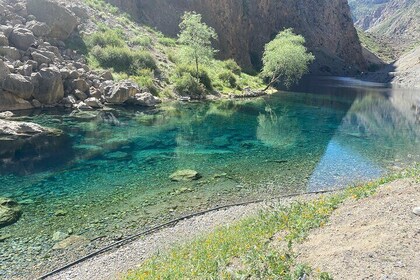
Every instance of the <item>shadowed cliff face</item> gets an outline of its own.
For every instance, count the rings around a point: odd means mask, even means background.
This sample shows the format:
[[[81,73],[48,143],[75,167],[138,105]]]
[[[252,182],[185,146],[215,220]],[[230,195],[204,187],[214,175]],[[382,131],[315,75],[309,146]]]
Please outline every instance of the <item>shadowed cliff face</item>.
[[[219,36],[219,40],[216,44],[220,51],[220,58],[235,58],[244,68],[260,67],[261,56],[265,44],[271,40],[277,33],[285,28],[291,27],[306,38],[308,48],[316,55],[317,60],[311,69],[313,73],[336,74],[351,74],[358,69],[364,69],[365,65],[359,41],[351,19],[350,10],[346,0],[196,0],[192,1],[180,0],[107,0],[113,4],[132,14],[137,20],[144,22],[155,27],[166,34],[176,36],[181,15],[186,11],[195,11],[203,15],[204,21],[215,28]]]

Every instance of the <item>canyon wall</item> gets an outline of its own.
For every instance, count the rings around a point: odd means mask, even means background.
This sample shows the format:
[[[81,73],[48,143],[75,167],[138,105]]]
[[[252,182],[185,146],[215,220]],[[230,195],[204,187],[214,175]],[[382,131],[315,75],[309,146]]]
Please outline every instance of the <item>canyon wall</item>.
[[[257,68],[261,66],[261,57],[264,45],[272,39],[279,31],[290,27],[307,39],[307,46],[315,55],[317,59],[312,67],[311,72],[319,74],[350,74],[365,68],[365,63],[356,31],[353,24],[347,0],[193,0],[107,0],[129,13],[137,20],[152,26],[170,36],[176,36],[181,15],[186,11],[195,11],[203,15],[203,19],[206,23],[215,28],[219,36],[219,40],[215,44],[220,51],[219,58],[233,58],[242,66],[247,69]]]

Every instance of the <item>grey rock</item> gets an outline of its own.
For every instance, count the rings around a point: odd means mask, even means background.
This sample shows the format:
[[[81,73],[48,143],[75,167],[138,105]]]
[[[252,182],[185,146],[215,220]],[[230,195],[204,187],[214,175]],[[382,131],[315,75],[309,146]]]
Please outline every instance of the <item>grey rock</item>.
[[[27,8],[28,12],[36,17],[38,21],[45,22],[51,29],[49,36],[60,40],[64,40],[68,38],[78,24],[78,20],[76,16],[69,10],[62,5],[54,1],[48,0],[27,0]]]
[[[59,241],[61,241],[69,237],[70,236],[66,233],[59,231],[55,232],[52,236],[52,240],[56,242]]]
[[[113,76],[111,72],[112,71],[104,71],[106,72],[102,73],[101,78],[104,80],[108,80],[106,81],[110,80],[113,80]]]
[[[9,40],[10,44],[14,46],[18,49],[25,51],[32,45],[36,43],[36,38],[33,33],[29,30],[24,28],[15,28],[9,36]]]
[[[81,101],[83,102],[79,102],[75,107],[79,110],[92,110],[93,108],[85,103],[86,102]]]
[[[32,59],[37,62],[37,63],[41,65],[42,64],[49,64],[53,61],[51,59],[44,55],[36,51],[31,53]]]
[[[61,100],[64,96],[64,89],[63,84],[59,70],[55,67],[45,68],[40,70],[35,76],[38,86],[34,91],[33,96],[39,101],[44,104],[53,104]]]
[[[86,98],[87,100],[87,95],[83,92],[77,89],[74,92],[74,96],[78,98],[79,100],[84,101]]]
[[[32,104],[34,108],[41,108],[42,106],[41,102],[36,99],[34,99],[31,101],[31,105]]]
[[[19,51],[19,50],[14,47],[4,46],[0,46],[0,56],[3,56],[10,60],[14,61],[15,60],[19,60],[21,59],[21,55]]]
[[[37,124],[28,122],[13,121],[0,119],[0,134],[4,136],[19,137],[25,136],[23,137],[31,136],[43,133],[54,133],[57,131],[56,130],[45,128]]]
[[[200,179],[202,177],[197,171],[193,170],[185,169],[187,170],[179,170],[170,175],[169,179],[170,178],[173,181],[178,181],[176,182],[185,181],[191,181]]]
[[[34,86],[33,85],[28,79],[23,76],[19,74],[11,74],[7,75],[3,83],[3,89],[9,92],[14,94],[16,96],[23,99],[28,99],[31,97],[34,90]]]
[[[0,33],[2,33],[7,37],[9,36],[13,29],[13,26],[7,25],[0,25]]]
[[[44,22],[40,22],[34,20],[27,22],[26,27],[31,30],[35,36],[40,37],[46,36],[51,32],[51,28],[45,23]]]
[[[19,110],[24,110],[31,109],[34,107],[33,106],[30,102],[18,97],[11,93],[0,90],[0,111],[4,111],[8,110],[12,111]]]
[[[89,90],[89,86],[85,80],[83,79],[74,79],[72,83],[73,88],[80,91],[84,93],[88,91]]]
[[[3,82],[10,73],[10,71],[8,67],[4,62],[4,61],[0,59],[0,89],[1,87]]]
[[[114,86],[112,90],[108,92],[105,96],[105,98],[108,103],[115,104],[122,104],[126,102],[130,97],[134,97],[138,90],[137,86],[133,83],[129,81],[124,81],[114,85]]]
[[[8,38],[3,34],[0,33],[0,46],[8,46],[9,44]]]
[[[61,241],[55,244],[52,249],[55,250],[59,250],[66,249],[70,247],[77,247],[86,245],[89,241],[88,239],[82,236],[74,235],[72,235]]]
[[[19,220],[20,217],[22,213],[21,209],[17,202],[9,198],[1,197],[0,198],[0,228],[14,223]]]
[[[6,119],[10,118],[14,116],[14,113],[10,111],[4,111],[6,112],[1,112],[0,115],[0,119]]]
[[[416,215],[420,216],[420,207],[416,207],[413,209],[413,213]]]
[[[129,104],[146,107],[153,107],[162,102],[161,101],[161,100],[150,93],[146,92],[141,92],[143,93],[137,93],[133,96],[128,99],[127,102]]]
[[[99,99],[94,97],[91,97],[89,98],[84,101],[86,105],[87,105],[93,108],[102,108],[103,106]]]

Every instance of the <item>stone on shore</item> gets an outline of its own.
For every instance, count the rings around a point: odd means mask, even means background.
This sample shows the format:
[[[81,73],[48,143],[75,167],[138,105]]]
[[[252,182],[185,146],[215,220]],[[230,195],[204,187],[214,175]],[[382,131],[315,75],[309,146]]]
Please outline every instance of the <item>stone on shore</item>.
[[[21,209],[18,203],[10,198],[0,197],[0,228],[14,223],[19,219],[22,213]]]
[[[173,181],[179,182],[184,181],[191,181],[200,179],[202,177],[198,172],[194,170],[187,169],[185,170],[179,170],[170,175],[169,179],[170,178]]]
[[[34,90],[34,87],[30,80],[19,74],[8,74],[3,82],[3,89],[11,93],[20,98],[24,99],[28,99],[31,97]]]

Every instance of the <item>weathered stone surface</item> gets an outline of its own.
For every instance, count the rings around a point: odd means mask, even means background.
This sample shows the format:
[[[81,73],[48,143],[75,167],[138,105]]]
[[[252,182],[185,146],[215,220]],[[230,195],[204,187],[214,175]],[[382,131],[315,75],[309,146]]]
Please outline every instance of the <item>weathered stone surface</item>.
[[[27,28],[31,30],[34,35],[39,37],[46,36],[51,32],[51,28],[45,23],[43,22],[39,22],[34,20],[32,21],[27,22]]]
[[[178,181],[176,182],[185,181],[190,181],[197,180],[201,178],[201,176],[197,171],[193,170],[185,169],[187,170],[179,170],[170,175],[169,179],[170,178],[173,181]]]
[[[9,44],[8,38],[4,35],[5,34],[0,33],[0,46],[8,46]]]
[[[0,135],[5,136],[19,136],[17,137],[26,136],[30,136],[42,133],[49,133],[54,131],[52,129],[46,128],[34,123],[4,120],[0,119]]]
[[[72,83],[73,88],[80,91],[84,93],[88,91],[89,90],[89,86],[86,81],[85,79],[74,79]]]
[[[161,101],[161,100],[150,93],[146,92],[141,92],[143,93],[137,93],[132,97],[130,97],[127,101],[128,105],[129,104],[146,107],[153,107],[162,102]]]
[[[84,101],[87,97],[87,96],[84,92],[77,89],[75,90],[74,91],[74,96],[78,98],[80,100]]]
[[[86,245],[89,241],[88,239],[82,236],[74,235],[71,236],[61,241],[54,245],[52,249],[55,250],[59,250],[66,249],[70,247],[77,247]]]
[[[0,46],[0,56],[3,56],[13,61],[22,59],[21,58],[21,55],[19,51],[19,50],[14,47],[4,46]]]
[[[3,89],[9,92],[14,94],[16,96],[23,99],[29,99],[32,95],[34,88],[33,84],[26,78],[23,76],[19,74],[10,74],[8,75],[7,75],[3,83]]]
[[[16,96],[11,93],[0,90],[0,111],[4,111],[9,110],[11,111],[20,110],[32,109],[33,107],[31,103],[30,102]]]
[[[33,33],[29,30],[24,28],[14,28],[12,32],[9,37],[9,40],[10,44],[21,50],[26,51],[31,45],[35,44],[36,40],[36,38]]]
[[[34,91],[33,96],[39,101],[44,104],[52,104],[56,103],[61,100],[64,96],[64,89],[62,80],[60,72],[58,68],[52,67],[48,67],[50,68],[45,68],[40,70],[35,76],[36,81],[38,86]]]
[[[42,64],[49,64],[53,61],[51,59],[40,53],[36,51],[31,53],[32,59],[37,62],[37,63],[41,65]]]
[[[103,106],[99,99],[94,97],[91,97],[89,98],[84,101],[86,105],[87,105],[93,108],[102,108]]]
[[[0,228],[14,223],[19,219],[22,213],[22,212],[17,202],[11,199],[3,197],[0,197]]]
[[[11,74],[10,73],[10,71],[6,64],[5,64],[3,60],[0,59],[0,89],[1,89],[3,81],[6,79],[7,75]]]
[[[138,91],[138,89],[136,85],[129,81],[124,81],[114,85],[114,86],[112,90],[108,92],[109,93],[105,95],[105,98],[108,103],[115,104],[122,104],[128,100],[131,97],[135,96],[135,95]]]
[[[49,36],[60,40],[64,40],[68,38],[75,28],[78,22],[77,17],[69,10],[62,5],[54,1],[48,0],[28,0],[27,5],[27,9],[29,13],[34,15],[39,21],[44,22],[50,26],[51,30]]]

